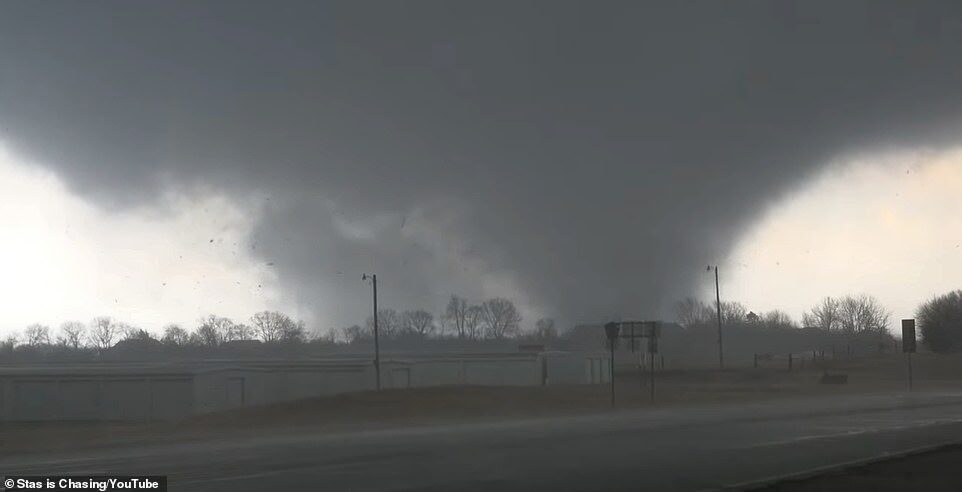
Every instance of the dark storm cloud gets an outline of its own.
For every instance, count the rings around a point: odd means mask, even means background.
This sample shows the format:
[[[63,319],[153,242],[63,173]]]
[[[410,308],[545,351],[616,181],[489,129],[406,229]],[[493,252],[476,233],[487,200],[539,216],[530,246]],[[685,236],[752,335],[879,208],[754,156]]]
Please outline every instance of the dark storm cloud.
[[[479,296],[481,270],[513,272],[532,302],[571,320],[591,320],[614,313],[642,317],[660,311],[702,279],[704,264],[720,262],[742,230],[765,206],[838,153],[887,145],[943,145],[957,138],[962,110],[962,14],[951,3],[763,2],[572,3],[552,2],[217,3],[207,2],[6,2],[0,5],[0,136],[19,152],[56,169],[74,189],[112,208],[151,198],[160,185],[204,183],[238,194],[261,190],[274,200],[255,232],[256,253],[274,262],[289,292],[307,305],[334,306],[339,323],[366,309],[356,286],[359,271],[377,270],[394,305],[439,303],[452,290]],[[372,229],[375,241],[347,235],[337,221]]]

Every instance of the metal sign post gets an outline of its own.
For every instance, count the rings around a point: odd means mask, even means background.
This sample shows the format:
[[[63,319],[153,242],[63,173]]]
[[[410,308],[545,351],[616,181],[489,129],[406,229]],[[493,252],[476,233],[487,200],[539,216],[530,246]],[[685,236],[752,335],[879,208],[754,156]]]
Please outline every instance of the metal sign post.
[[[654,404],[655,398],[655,364],[654,362],[657,351],[657,338],[653,336],[648,338],[648,349],[650,361],[649,381],[650,397],[650,401]]]
[[[629,339],[633,348],[635,338],[647,339],[647,357],[649,357],[649,384],[650,400],[654,403],[655,393],[655,374],[655,357],[658,352],[657,340],[660,335],[661,329],[660,322],[652,321],[626,321],[622,322],[610,322],[605,325],[606,335],[611,346],[612,376],[613,382],[614,366],[614,340],[620,337]],[[643,365],[639,360],[639,380],[643,381],[641,370]],[[614,387],[612,382],[612,407],[614,405]]]
[[[605,325],[606,336],[608,340],[610,348],[610,389],[611,407],[614,408],[615,404],[615,384],[614,373],[615,345],[620,332],[620,325],[614,322],[610,322]]]
[[[915,319],[902,319],[902,347],[903,351],[906,355],[908,378],[908,388],[911,393],[913,386],[913,380],[911,358],[911,354],[916,351],[916,340]]]

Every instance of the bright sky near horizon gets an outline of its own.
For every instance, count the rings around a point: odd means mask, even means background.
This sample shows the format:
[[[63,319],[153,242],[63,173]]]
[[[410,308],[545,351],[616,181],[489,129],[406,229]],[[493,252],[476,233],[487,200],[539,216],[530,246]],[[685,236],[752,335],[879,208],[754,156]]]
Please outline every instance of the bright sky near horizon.
[[[155,331],[170,321],[192,326],[198,317],[211,312],[241,320],[262,309],[277,309],[303,317],[297,306],[283,298],[274,270],[250,255],[250,233],[258,214],[256,205],[221,196],[169,194],[155,206],[113,212],[96,207],[69,193],[56,175],[0,150],[0,270],[0,297],[4,302],[0,332],[9,333],[36,322],[54,326],[65,320],[86,320],[102,314]],[[962,149],[943,151],[900,151],[843,158],[775,204],[743,238],[722,268],[722,297],[739,301],[756,312],[779,308],[796,318],[823,296],[865,293],[876,296],[892,311],[893,321],[911,315],[918,303],[936,294],[959,288],[962,263]]]
[[[53,172],[21,162],[0,147],[0,272],[0,294],[4,307],[0,322],[0,332],[19,330],[35,322],[55,327],[67,320],[89,321],[92,317],[106,315],[156,332],[171,321],[192,327],[200,316],[211,312],[243,321],[260,309],[281,309],[296,315],[298,311],[278,298],[276,277],[269,265],[257,263],[249,254],[249,232],[257,216],[257,209],[222,196],[167,195],[155,206],[110,212],[96,207],[71,194]]]
[[[961,288],[962,270],[962,148],[943,151],[905,150],[869,155],[850,156],[840,160],[773,206],[750,232],[745,235],[730,257],[722,284],[722,297],[740,301],[756,312],[778,308],[786,311],[796,319],[822,297],[862,293],[876,296],[892,313],[892,330],[900,318],[913,317],[916,306],[935,295]]]

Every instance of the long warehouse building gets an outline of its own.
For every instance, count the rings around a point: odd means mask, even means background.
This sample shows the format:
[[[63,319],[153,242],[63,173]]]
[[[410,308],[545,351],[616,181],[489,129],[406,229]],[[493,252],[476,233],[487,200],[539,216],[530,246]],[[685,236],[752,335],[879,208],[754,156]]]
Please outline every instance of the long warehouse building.
[[[177,363],[135,364],[130,363],[14,366],[0,367],[0,421],[134,421],[175,420],[198,414],[306,398],[375,389],[376,375],[371,359],[346,358],[342,359],[266,360],[226,360]],[[561,384],[603,384],[609,381],[608,355],[565,352],[394,357],[381,360],[382,388],[395,389],[448,385],[533,386]]]

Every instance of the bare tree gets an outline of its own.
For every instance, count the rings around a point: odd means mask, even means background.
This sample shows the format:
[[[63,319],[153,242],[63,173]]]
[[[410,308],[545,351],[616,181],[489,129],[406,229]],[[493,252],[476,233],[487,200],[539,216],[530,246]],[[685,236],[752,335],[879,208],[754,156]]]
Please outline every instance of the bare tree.
[[[747,321],[748,308],[739,302],[721,302],[721,309],[722,321],[724,325],[735,325],[743,323]]]
[[[190,335],[181,326],[174,324],[169,324],[164,329],[164,333],[161,340],[164,344],[172,346],[184,346],[188,344],[190,340]]]
[[[14,331],[9,333],[5,339],[0,343],[0,351],[9,353],[13,352],[16,346],[18,345],[20,338],[18,333]]]
[[[555,325],[555,321],[551,318],[541,318],[536,321],[535,328],[535,336],[542,340],[548,340],[557,338],[558,334]]]
[[[482,338],[483,334],[482,330],[483,326],[483,310],[482,306],[476,305],[468,306],[464,319],[465,323],[465,334],[468,339],[475,340]]]
[[[469,307],[466,300],[455,295],[452,295],[447,305],[444,316],[442,318],[442,323],[451,327],[459,339],[464,339],[467,335],[467,329],[466,327]]]
[[[795,323],[789,315],[783,311],[776,309],[763,314],[761,318],[765,328],[772,329],[780,329],[795,328]]]
[[[676,304],[675,310],[678,322],[683,328],[688,329],[709,324],[712,320],[714,316],[710,307],[701,301],[692,297],[688,297]]]
[[[221,340],[219,335],[211,325],[199,325],[190,336],[190,343],[194,345],[211,347],[215,347],[220,344]]]
[[[152,342],[157,340],[151,333],[145,330],[133,327],[129,327],[124,332],[123,341]]]
[[[247,340],[251,340],[255,337],[253,327],[243,323],[231,323],[224,332],[224,342]]]
[[[280,340],[286,343],[302,343],[307,341],[307,331],[303,321],[294,321],[290,318],[287,318],[288,322],[284,323],[281,330]]]
[[[76,349],[80,348],[83,344],[85,332],[85,328],[82,323],[75,321],[68,321],[60,325],[60,333],[57,337],[57,344],[61,346]]]
[[[846,296],[840,300],[840,314],[841,320],[840,325],[843,331],[850,334],[873,333],[884,333],[890,321],[890,315],[875,297],[862,294],[857,296]]]
[[[102,350],[112,347],[117,333],[117,324],[109,317],[97,317],[92,320],[88,334],[93,344],[98,348]]]
[[[840,331],[842,321],[841,304],[838,299],[831,297],[825,297],[807,313],[803,315],[802,322],[805,327],[815,327],[829,332]]]
[[[378,310],[378,331],[379,337],[386,338],[392,338],[396,337],[403,327],[402,321],[402,316],[394,309],[387,308]],[[373,333],[373,317],[368,317],[366,321],[366,327],[369,333]]]
[[[482,322],[484,326],[486,335],[491,338],[500,340],[508,338],[517,334],[519,330],[519,325],[522,320],[521,316],[513,302],[504,298],[493,298],[486,301],[482,304]]]
[[[403,329],[405,333],[412,334],[424,338],[430,336],[435,332],[436,328],[434,321],[434,316],[426,310],[420,309],[421,310],[405,311],[402,316]]]
[[[338,330],[331,328],[325,329],[327,330],[315,329],[310,332],[307,337],[307,342],[315,344],[332,345],[337,343],[338,334]]]
[[[24,333],[27,345],[32,346],[50,345],[50,339],[49,328],[39,324],[32,324],[25,329]]]
[[[688,297],[676,304],[675,311],[678,322],[683,328],[689,329],[693,328],[714,326],[717,319],[716,304],[714,300],[710,305],[692,297]],[[720,311],[723,325],[737,325],[747,322],[748,308],[739,302],[722,302]]]
[[[199,320],[199,325],[194,332],[193,337],[197,340],[198,344],[210,347],[216,346],[222,343],[225,335],[234,323],[229,319],[211,314],[204,317]]]
[[[127,323],[120,322],[116,324],[117,331],[120,335],[122,340],[141,340],[147,338],[154,338],[148,332]]]
[[[363,330],[360,326],[356,325],[342,328],[340,331],[340,336],[346,343],[351,344],[357,343],[366,338],[369,338],[370,335]]]
[[[251,317],[251,326],[254,332],[263,342],[268,343],[276,342],[290,338],[296,330],[296,323],[289,317],[282,313],[274,311],[262,311]]]

